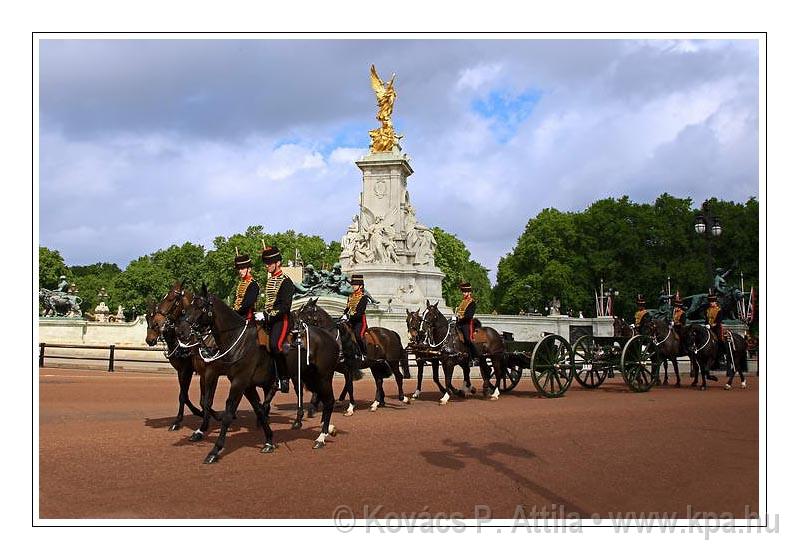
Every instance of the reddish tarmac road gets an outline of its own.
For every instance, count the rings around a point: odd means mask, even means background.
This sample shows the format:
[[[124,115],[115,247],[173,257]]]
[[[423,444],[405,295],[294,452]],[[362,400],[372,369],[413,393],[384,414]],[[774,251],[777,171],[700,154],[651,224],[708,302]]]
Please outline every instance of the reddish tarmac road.
[[[323,450],[312,451],[313,440],[318,434],[319,419],[307,420],[302,431],[288,429],[294,412],[289,395],[279,395],[271,418],[278,450],[273,455],[261,454],[262,435],[245,400],[218,465],[202,465],[212,441],[189,442],[187,438],[200,421],[189,414],[181,431],[167,431],[177,408],[177,382],[174,375],[129,372],[112,374],[96,371],[44,368],[40,370],[39,449],[40,518],[330,518],[337,506],[351,507],[357,517],[419,512],[469,518],[490,513],[495,518],[512,518],[518,506],[585,517],[657,512],[685,517],[696,512],[730,513],[737,518],[758,510],[758,378],[748,378],[748,388],[723,391],[721,384],[712,384],[708,391],[657,387],[645,394],[631,394],[616,378],[597,390],[583,390],[576,384],[560,399],[539,398],[527,376],[514,391],[494,402],[476,397],[439,406],[433,384],[426,379],[422,399],[408,406],[393,401],[373,414],[367,409],[375,388],[369,375],[355,385],[359,408],[353,417],[344,417],[338,407],[333,418],[339,433]],[[215,408],[222,409],[228,386],[224,380],[218,389]],[[196,377],[191,390],[192,401],[200,402]],[[393,398],[397,389],[391,381],[384,384]],[[412,393],[412,381],[406,380],[406,391]],[[341,389],[342,378],[337,375],[336,388]]]

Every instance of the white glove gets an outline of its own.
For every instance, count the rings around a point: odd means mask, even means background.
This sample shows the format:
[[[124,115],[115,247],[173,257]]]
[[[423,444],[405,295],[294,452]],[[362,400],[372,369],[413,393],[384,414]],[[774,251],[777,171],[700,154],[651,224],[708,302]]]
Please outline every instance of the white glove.
[[[451,318],[451,322],[456,322],[457,320],[457,316],[453,315]]]
[[[344,321],[348,320],[348,316],[347,313],[344,313],[339,320]]]

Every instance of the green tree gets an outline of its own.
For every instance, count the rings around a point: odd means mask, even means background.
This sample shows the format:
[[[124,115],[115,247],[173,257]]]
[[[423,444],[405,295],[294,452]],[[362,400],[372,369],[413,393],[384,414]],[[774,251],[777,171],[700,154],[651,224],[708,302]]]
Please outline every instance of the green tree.
[[[105,298],[106,304],[113,313],[122,302],[116,290],[116,282],[122,272],[115,263],[98,263],[87,266],[69,266],[73,280],[78,290],[78,295],[82,298],[81,311],[93,311],[99,302],[98,295],[101,289],[105,289],[109,297]]]
[[[56,289],[61,275],[66,275],[70,280],[70,272],[68,268],[65,264],[63,258],[57,250],[52,250],[40,245],[39,250],[39,288]]]
[[[445,301],[449,307],[453,308],[457,307],[462,298],[458,285],[462,282],[468,282],[472,285],[478,313],[489,313],[494,309],[490,282],[487,269],[475,261],[470,259],[470,254],[463,242],[453,235],[435,226],[432,231],[437,244],[434,254],[434,260],[436,265],[445,275],[442,286],[442,290]]]

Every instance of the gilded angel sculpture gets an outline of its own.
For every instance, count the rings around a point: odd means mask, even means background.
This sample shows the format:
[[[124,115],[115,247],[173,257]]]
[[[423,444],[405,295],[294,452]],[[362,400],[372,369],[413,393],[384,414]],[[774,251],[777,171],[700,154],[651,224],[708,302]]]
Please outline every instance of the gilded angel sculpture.
[[[384,83],[378,75],[373,63],[370,70],[371,80],[372,87],[376,94],[377,99],[378,111],[376,118],[383,123],[388,123],[391,127],[391,116],[396,95],[393,83],[395,78],[395,73],[389,82]]]
[[[383,82],[379,76],[373,63],[370,70],[371,84],[376,95],[378,110],[376,118],[381,124],[378,128],[368,131],[371,139],[370,146],[371,153],[392,151],[396,145],[399,149],[399,139],[403,137],[396,134],[392,124],[391,117],[396,94],[393,83],[395,78],[394,74],[389,82]]]

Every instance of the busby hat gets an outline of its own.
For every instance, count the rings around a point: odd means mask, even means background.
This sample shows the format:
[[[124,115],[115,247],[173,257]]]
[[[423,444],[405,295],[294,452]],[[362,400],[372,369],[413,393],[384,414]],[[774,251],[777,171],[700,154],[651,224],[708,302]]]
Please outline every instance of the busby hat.
[[[270,264],[275,263],[282,260],[282,256],[278,248],[273,246],[266,246],[263,250],[261,255],[262,261],[266,264]]]
[[[679,292],[676,292],[675,296],[674,294],[674,304],[677,305],[681,305],[682,303],[682,299]]]
[[[355,286],[358,285],[362,286],[364,285],[364,281],[363,274],[353,274],[349,280],[350,284]]]
[[[641,294],[637,294],[637,296],[636,303],[639,305],[645,305],[646,303],[646,301],[643,295]]]
[[[460,290],[465,293],[467,292],[471,292],[472,290],[471,284],[467,282],[463,282],[459,284],[459,286]]]
[[[715,291],[711,290],[709,290],[708,299],[709,302],[717,302],[717,295]]]
[[[252,262],[250,258],[247,254],[240,254],[237,246],[236,249],[236,255],[234,259],[234,265],[236,269],[239,269],[252,267]]]

